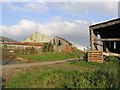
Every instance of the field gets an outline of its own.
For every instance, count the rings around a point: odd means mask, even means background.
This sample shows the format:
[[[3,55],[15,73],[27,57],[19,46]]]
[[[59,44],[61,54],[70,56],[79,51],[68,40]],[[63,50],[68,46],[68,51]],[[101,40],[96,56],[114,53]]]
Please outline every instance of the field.
[[[88,62],[84,61],[74,61],[72,62],[68,62],[61,64],[51,65],[35,67],[34,68],[32,67],[28,69],[24,69],[23,71],[19,72],[13,76],[10,80],[5,83],[5,86],[8,88],[27,88],[25,87],[34,88],[117,88],[119,87],[118,70],[118,61],[114,62],[108,61],[110,62],[104,62],[103,64],[97,63]]]
[[[31,60],[36,61],[49,61],[62,60],[69,59],[74,58],[72,59],[77,58],[83,56],[83,54],[75,53],[52,53],[48,52],[48,53],[39,54],[35,55],[29,55],[21,54],[17,54],[18,57],[20,57]]]

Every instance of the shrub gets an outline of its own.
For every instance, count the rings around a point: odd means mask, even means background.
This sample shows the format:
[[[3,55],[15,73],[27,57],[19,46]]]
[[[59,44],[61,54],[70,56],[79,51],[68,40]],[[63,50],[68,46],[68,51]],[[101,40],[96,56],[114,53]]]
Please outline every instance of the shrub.
[[[108,61],[114,62],[115,61],[119,61],[119,58],[112,56],[108,56],[108,58],[107,56],[105,60]]]
[[[14,77],[14,79],[10,80],[7,84],[8,87],[36,87],[53,88],[119,88],[118,85],[118,76],[112,72],[111,72],[107,70],[102,69],[98,70],[94,72],[87,72],[71,71],[59,71],[61,70],[44,71],[34,73],[32,72],[28,72],[20,74],[19,75]],[[22,78],[22,82],[21,80]],[[25,83],[26,82],[28,83]]]
[[[85,53],[84,55],[85,61],[88,61],[88,53]]]
[[[92,80],[93,80],[95,86],[97,86],[99,88],[105,88],[103,87],[108,88],[119,88],[119,84],[118,86],[119,80],[118,81],[119,76],[118,78],[118,73],[115,73],[106,69],[99,69],[99,70],[95,72]]]

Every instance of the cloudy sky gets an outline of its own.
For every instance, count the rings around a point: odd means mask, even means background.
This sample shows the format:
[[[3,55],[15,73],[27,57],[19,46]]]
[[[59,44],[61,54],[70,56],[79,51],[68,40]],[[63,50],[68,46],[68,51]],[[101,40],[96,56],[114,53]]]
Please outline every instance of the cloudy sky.
[[[44,33],[52,37],[59,36],[71,41],[82,45],[89,46],[89,26],[98,22],[100,22],[110,20],[118,17],[118,3],[116,2],[3,2],[1,3],[2,7],[2,15],[0,15],[1,18],[2,16],[2,21],[0,24],[0,33],[2,33],[2,36],[5,36],[19,41],[23,40],[29,36],[36,32],[39,32]]]

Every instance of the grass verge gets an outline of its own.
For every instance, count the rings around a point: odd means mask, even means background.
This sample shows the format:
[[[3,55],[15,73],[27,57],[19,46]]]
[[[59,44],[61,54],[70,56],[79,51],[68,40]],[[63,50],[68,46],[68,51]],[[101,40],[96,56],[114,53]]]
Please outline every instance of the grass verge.
[[[43,66],[35,68],[32,68],[28,70],[23,71],[18,73],[12,78],[7,82],[4,84],[9,88],[119,88],[118,70],[118,63],[116,62],[106,62],[102,64],[96,63],[90,63],[82,61],[75,61],[73,62],[69,62],[62,64],[53,65]]]
[[[62,60],[74,58],[77,58],[79,55],[79,57],[83,55],[79,53],[80,54],[76,53],[43,53],[45,54],[37,55],[27,55],[21,54],[17,54],[18,57],[20,57],[31,60],[36,61],[49,61]]]

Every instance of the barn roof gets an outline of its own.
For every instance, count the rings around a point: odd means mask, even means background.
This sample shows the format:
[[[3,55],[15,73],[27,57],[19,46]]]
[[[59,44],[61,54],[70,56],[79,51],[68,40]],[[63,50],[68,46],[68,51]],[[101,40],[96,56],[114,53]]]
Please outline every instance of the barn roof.
[[[0,41],[4,41],[11,42],[17,42],[17,41],[6,37],[0,36]]]
[[[73,44],[69,41],[61,37],[54,37],[57,38],[61,39],[72,45]]]
[[[104,22],[93,25],[92,24],[89,28],[94,30],[95,29],[103,28],[109,26],[115,25],[116,24],[120,24],[120,18],[116,18],[118,19],[115,19]]]
[[[17,45],[21,45],[34,46],[45,46],[47,44],[43,43],[37,43],[25,42],[4,42],[4,44],[6,44]]]
[[[39,43],[45,43],[49,42],[52,38],[45,34],[39,33],[37,32],[33,34],[29,37],[22,41],[22,42],[26,42]]]

